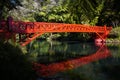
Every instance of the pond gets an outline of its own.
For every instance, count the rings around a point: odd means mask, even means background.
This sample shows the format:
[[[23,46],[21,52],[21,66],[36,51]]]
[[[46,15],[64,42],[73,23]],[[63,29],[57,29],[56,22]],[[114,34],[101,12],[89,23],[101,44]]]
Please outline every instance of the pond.
[[[75,41],[66,41],[62,42],[54,41],[34,41],[27,46],[27,50],[29,54],[29,58],[33,63],[33,68],[37,75],[37,80],[120,80],[120,47],[117,42],[117,44],[103,44],[99,46],[94,44],[95,43],[86,43]]]

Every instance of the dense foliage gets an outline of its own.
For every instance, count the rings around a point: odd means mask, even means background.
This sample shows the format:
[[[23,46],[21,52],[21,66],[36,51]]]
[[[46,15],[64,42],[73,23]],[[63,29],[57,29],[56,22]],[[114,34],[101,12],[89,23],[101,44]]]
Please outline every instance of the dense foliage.
[[[86,24],[95,25],[97,24],[102,25],[106,25],[104,24],[110,25],[115,27],[116,26],[115,23],[116,23],[118,27],[119,23],[120,13],[119,5],[120,1],[118,0],[85,0],[21,0],[21,4],[24,6],[17,6],[17,8],[18,9],[9,11],[9,15],[14,15],[15,19],[18,19],[30,21],[41,21],[54,22],[75,23]],[[16,0],[9,0],[12,1],[18,1]],[[12,7],[12,9],[14,8],[16,7]]]

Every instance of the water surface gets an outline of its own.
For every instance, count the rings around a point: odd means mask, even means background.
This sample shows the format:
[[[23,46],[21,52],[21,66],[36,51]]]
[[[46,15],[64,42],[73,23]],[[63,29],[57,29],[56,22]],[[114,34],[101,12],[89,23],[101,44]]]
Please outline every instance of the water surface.
[[[56,41],[52,42],[40,41],[35,41],[33,42],[27,46],[27,47],[29,54],[30,55],[33,57],[29,58],[34,62],[34,66],[33,67],[38,77],[37,79],[40,80],[119,80],[120,72],[120,49],[119,45],[110,45],[112,44],[97,46],[93,43],[72,42],[60,42]]]

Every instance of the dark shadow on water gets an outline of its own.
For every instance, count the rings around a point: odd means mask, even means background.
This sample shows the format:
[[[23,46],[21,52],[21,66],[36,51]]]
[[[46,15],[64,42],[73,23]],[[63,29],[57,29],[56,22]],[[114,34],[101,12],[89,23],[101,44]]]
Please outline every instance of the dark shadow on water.
[[[116,58],[118,59],[114,58],[114,59],[110,58],[109,61],[112,63],[108,63],[103,66],[102,65],[101,71],[103,74],[107,76],[109,80],[120,80],[120,58]],[[106,62],[105,60],[104,64]]]
[[[4,43],[6,44],[0,42],[0,74],[1,72],[0,76],[0,80],[35,80],[34,77],[35,79],[35,75],[33,70],[32,69],[32,65],[31,63],[27,58],[18,47],[12,46],[12,45],[8,43]]]

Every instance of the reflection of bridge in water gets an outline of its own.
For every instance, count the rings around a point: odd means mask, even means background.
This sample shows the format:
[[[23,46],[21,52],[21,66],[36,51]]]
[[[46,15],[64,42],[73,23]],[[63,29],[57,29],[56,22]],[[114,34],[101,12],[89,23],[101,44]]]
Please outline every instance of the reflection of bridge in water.
[[[67,70],[73,69],[79,67],[83,65],[88,64],[92,62],[97,61],[101,59],[104,59],[111,56],[110,52],[109,51],[105,45],[102,45],[98,50],[97,52],[87,56],[78,58],[65,61],[54,63],[48,64],[48,65],[37,63],[33,63],[33,68],[39,76],[48,76],[53,75],[59,72],[61,72]]]

